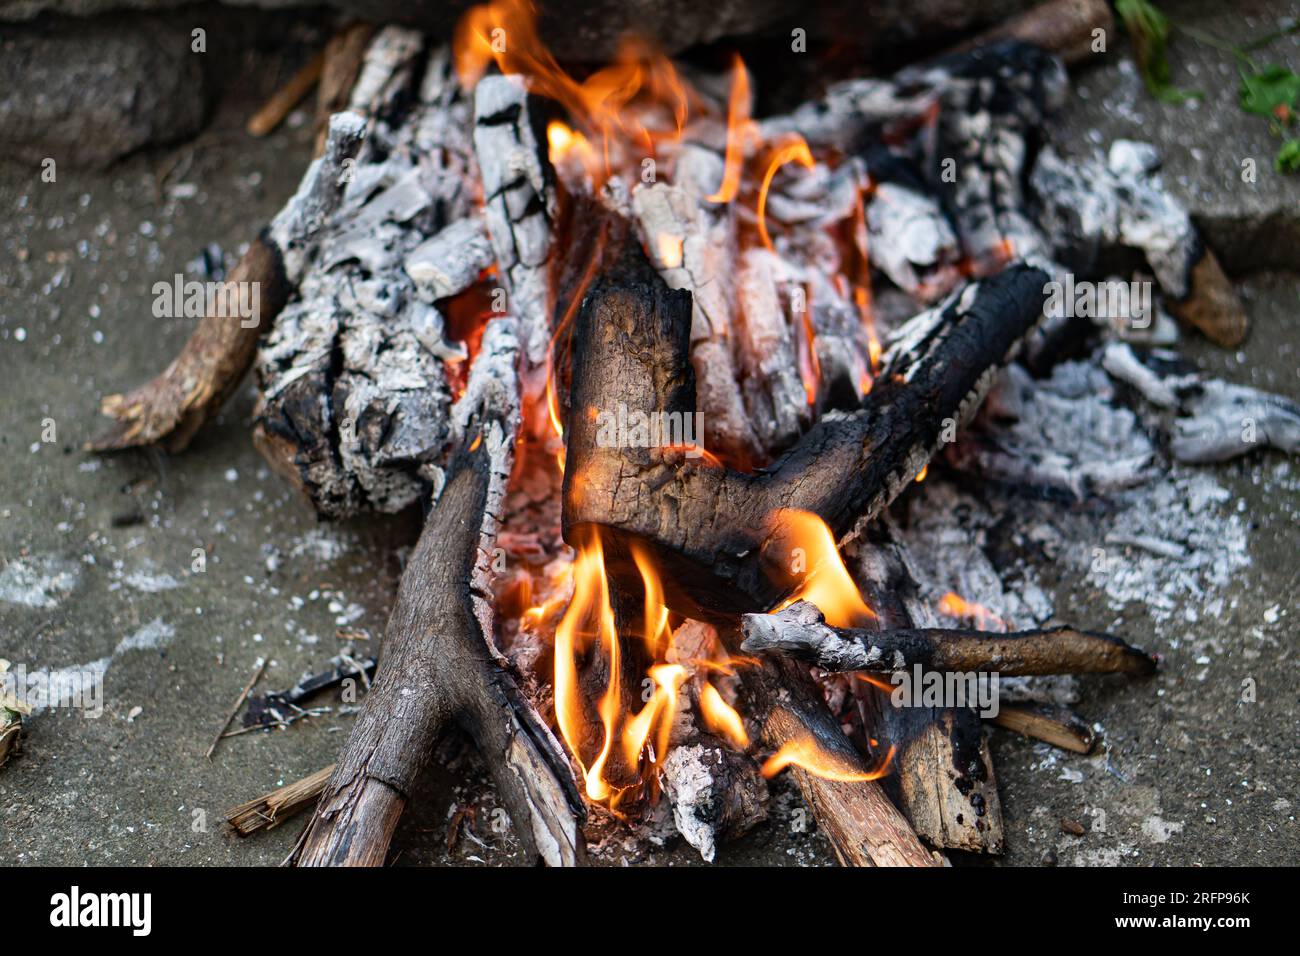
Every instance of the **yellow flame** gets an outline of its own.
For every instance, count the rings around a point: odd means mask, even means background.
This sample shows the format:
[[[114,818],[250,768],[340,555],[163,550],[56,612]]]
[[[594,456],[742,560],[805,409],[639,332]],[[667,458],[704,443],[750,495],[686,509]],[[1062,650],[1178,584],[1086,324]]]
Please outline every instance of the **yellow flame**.
[[[761,240],[766,249],[773,250],[773,246],[766,224],[765,209],[770,186],[777,171],[783,166],[791,162],[796,162],[810,170],[814,168],[815,163],[807,144],[801,136],[796,141],[779,148],[773,155],[764,174],[760,187],[757,205],[757,222]]]
[[[792,575],[803,575],[797,589],[777,610],[800,600],[809,601],[819,608],[830,625],[840,627],[858,626],[876,616],[863,600],[843,562],[830,529],[821,518],[810,512],[783,508],[775,514],[775,523],[784,544],[790,544],[784,556],[790,563],[787,569]]]
[[[725,701],[713,685],[706,681],[702,687],[699,698],[701,711],[705,724],[708,728],[726,739],[735,747],[742,750],[748,748],[749,740],[741,715]]]
[[[895,753],[895,747],[891,746],[884,760],[879,767],[869,770],[861,770],[852,766],[852,761],[840,755],[830,753],[822,749],[809,734],[788,741],[762,765],[761,772],[765,778],[770,778],[789,766],[798,767],[817,777],[840,782],[855,782],[875,780],[885,776]]]

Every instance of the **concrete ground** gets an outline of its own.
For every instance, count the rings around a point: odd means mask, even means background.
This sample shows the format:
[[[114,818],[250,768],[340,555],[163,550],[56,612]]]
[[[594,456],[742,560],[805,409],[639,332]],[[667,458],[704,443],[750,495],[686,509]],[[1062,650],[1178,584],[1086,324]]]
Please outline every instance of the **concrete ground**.
[[[0,655],[32,671],[103,666],[103,716],[56,708],[29,719],[23,753],[0,770],[0,864],[273,864],[284,858],[301,822],[243,841],[224,832],[222,810],[331,763],[352,720],[337,694],[322,695],[329,712],[282,731],[232,737],[204,756],[224,716],[263,657],[262,689],[284,687],[346,646],[338,631],[381,633],[412,523],[399,518],[326,525],[264,465],[248,439],[253,390],[248,382],[183,457],[140,452],[99,459],[79,449],[99,426],[98,397],[134,385],[161,369],[189,334],[190,320],[154,318],[152,283],[195,270],[191,262],[211,243],[235,252],[291,193],[311,151],[309,123],[292,121],[262,141],[246,137],[241,126],[277,81],[271,75],[229,91],[199,141],[135,156],[100,174],[60,168],[56,183],[41,183],[38,168],[0,163],[0,452]],[[1116,615],[1082,576],[1044,564],[1062,618],[1123,631],[1166,658],[1161,673],[1149,682],[1087,680],[1079,710],[1105,730],[1103,751],[1081,758],[997,730],[993,750],[1005,815],[1007,862],[1021,865],[1300,863],[1296,803],[1300,798],[1300,707],[1295,636],[1300,466],[1271,453],[1212,469],[1232,497],[1220,506],[1248,519],[1250,562],[1216,592],[1186,596],[1173,614],[1159,621],[1135,605]],[[1264,122],[1239,113],[1232,82],[1207,52],[1180,41],[1172,51],[1176,82],[1212,93],[1197,110],[1154,103],[1143,92],[1125,52],[1117,48],[1077,78],[1088,98],[1074,101],[1064,130],[1067,147],[1139,134],[1164,147],[1173,180],[1236,270],[1255,331],[1241,352],[1225,353],[1191,339],[1184,350],[1217,374],[1300,399],[1300,255],[1275,245],[1300,225],[1300,176],[1281,178],[1264,163],[1251,190],[1226,169],[1245,155],[1272,155]],[[454,739],[445,744],[393,846],[400,864],[509,862],[513,841],[488,825],[493,797],[470,748]],[[720,854],[720,864],[824,864],[833,860],[821,835],[794,828],[799,798],[781,785],[772,821]],[[633,849],[618,827],[607,827],[597,860],[686,864],[696,860],[682,845]],[[1253,4],[1248,16],[1231,21],[1198,4],[1188,14],[1236,39],[1260,34],[1278,4]],[[480,812],[449,848],[448,820],[469,806]],[[1296,42],[1270,47],[1271,59],[1300,64]],[[194,571],[195,548],[205,549],[206,569]],[[1254,703],[1241,702],[1248,677],[1256,690]],[[1084,836],[1069,835],[1061,821],[1082,825]]]

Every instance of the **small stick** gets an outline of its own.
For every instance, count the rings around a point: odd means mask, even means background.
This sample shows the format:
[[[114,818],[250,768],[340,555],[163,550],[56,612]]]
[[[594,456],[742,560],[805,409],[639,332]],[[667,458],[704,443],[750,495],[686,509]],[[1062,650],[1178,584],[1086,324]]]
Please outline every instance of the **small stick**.
[[[266,666],[266,657],[258,658],[257,665],[253,673],[216,733],[210,746],[205,755],[206,759],[211,759],[215,750],[237,712],[248,696],[252,688],[263,673]]]
[[[800,601],[777,613],[742,615],[743,651],[786,653],[832,672],[859,671],[890,673],[917,665],[944,672],[994,671],[1003,676],[1092,673],[1153,674],[1158,662],[1146,652],[1111,635],[1077,630],[1069,626],[1005,633],[962,629],[902,628],[879,631],[826,626],[823,615],[814,605]]]
[[[1067,708],[1049,705],[1003,705],[991,720],[993,724],[1035,739],[1041,740],[1063,749],[1082,754],[1091,754],[1096,747],[1096,736],[1091,727],[1079,716]]]
[[[311,91],[320,78],[325,59],[323,53],[317,53],[249,119],[245,130],[251,135],[259,138],[267,135],[275,129],[295,106]]]
[[[228,824],[242,837],[248,836],[260,830],[274,828],[289,817],[308,806],[318,798],[334,769],[331,765],[302,779],[295,781],[265,795],[228,810],[225,815]]]

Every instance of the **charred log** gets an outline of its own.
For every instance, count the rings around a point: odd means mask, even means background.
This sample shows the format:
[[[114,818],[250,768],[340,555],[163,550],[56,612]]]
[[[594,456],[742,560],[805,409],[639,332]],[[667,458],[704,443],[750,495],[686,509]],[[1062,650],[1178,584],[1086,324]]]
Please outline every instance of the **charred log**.
[[[767,470],[745,474],[720,467],[680,440],[619,428],[618,415],[641,415],[640,421],[693,425],[695,418],[695,382],[687,358],[691,313],[689,295],[668,289],[637,250],[629,250],[594,283],[576,319],[566,440],[568,456],[563,495],[566,540],[590,526],[625,546],[635,540],[647,545],[664,576],[668,606],[690,617],[714,620],[774,606],[791,582],[781,580],[787,543],[771,519],[781,509],[801,509],[820,515],[837,537],[881,510],[923,469],[949,427],[960,427],[974,411],[998,368],[1011,359],[1041,314],[1043,272],[1018,266],[966,289],[935,310],[918,317],[902,331],[865,406],[852,414],[828,416]],[[623,575],[636,574],[624,561]]]

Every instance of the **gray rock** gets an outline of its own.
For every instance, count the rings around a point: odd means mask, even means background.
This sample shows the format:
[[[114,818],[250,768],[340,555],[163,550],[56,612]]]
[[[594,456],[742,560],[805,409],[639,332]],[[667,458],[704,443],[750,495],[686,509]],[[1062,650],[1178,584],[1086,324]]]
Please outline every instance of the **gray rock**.
[[[953,38],[965,31],[990,24],[1030,6],[1035,0],[826,0],[817,4],[799,4],[786,0],[625,0],[543,0],[540,27],[543,39],[556,56],[568,60],[603,61],[615,55],[620,37],[629,32],[655,40],[669,53],[730,36],[787,33],[800,26],[810,39],[837,42],[849,37],[865,56],[929,38]],[[324,0],[325,5],[373,22],[400,22],[448,37],[460,15],[474,0]],[[186,0],[0,0],[0,20],[18,21],[46,13],[86,16],[117,10],[170,10],[182,6]],[[319,6],[309,0],[227,0],[231,5],[278,9]]]
[[[183,139],[197,133],[205,116],[205,77],[200,55],[191,52],[189,28],[181,24],[166,24],[149,17],[134,16],[6,27],[0,37],[0,153],[22,162],[39,163],[48,156],[60,165],[103,167],[141,147]]]
[[[1168,52],[1174,85],[1205,94],[1200,104],[1166,104],[1146,93],[1124,35],[1112,37],[1107,53],[1096,57],[1075,75],[1075,87],[1057,144],[1068,156],[1088,155],[1120,138],[1159,142],[1165,187],[1189,212],[1207,244],[1215,251],[1226,271],[1235,275],[1270,269],[1296,270],[1300,265],[1300,176],[1273,171],[1273,157],[1282,140],[1270,133],[1266,119],[1245,112],[1238,106],[1238,74],[1231,55],[1198,43],[1176,31]],[[1276,30],[1284,18],[1296,16],[1296,4],[1287,0],[1240,0],[1230,5],[1207,0],[1167,5],[1173,22],[1192,26],[1229,43],[1243,43]],[[1300,35],[1291,35],[1251,55],[1259,64],[1300,62]],[[1242,181],[1245,161],[1254,160],[1255,182]]]

